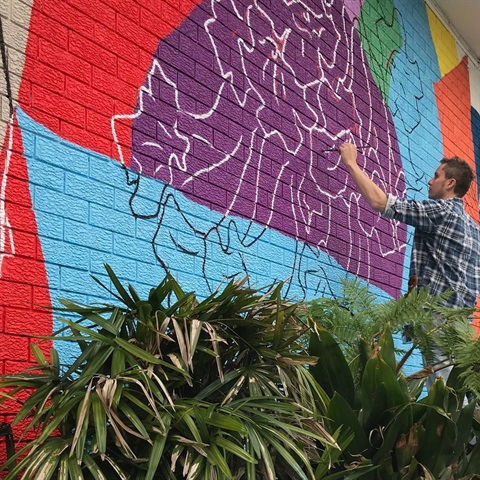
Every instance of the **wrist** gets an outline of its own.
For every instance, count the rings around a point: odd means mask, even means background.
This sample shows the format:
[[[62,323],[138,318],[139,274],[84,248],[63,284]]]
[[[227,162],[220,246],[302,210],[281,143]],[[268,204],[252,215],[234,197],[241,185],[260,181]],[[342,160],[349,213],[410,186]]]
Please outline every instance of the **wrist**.
[[[350,173],[352,172],[360,169],[358,165],[354,160],[353,162],[349,163],[345,163],[345,165],[347,169]]]

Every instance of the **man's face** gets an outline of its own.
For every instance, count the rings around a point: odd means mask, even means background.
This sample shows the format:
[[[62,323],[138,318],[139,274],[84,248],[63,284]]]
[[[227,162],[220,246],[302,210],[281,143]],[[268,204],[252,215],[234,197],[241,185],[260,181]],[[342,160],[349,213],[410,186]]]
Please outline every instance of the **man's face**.
[[[429,185],[428,196],[429,198],[434,200],[443,199],[449,198],[453,196],[453,188],[455,180],[451,178],[449,179],[445,177],[445,165],[441,164],[437,169],[434,174],[433,178],[429,180],[428,185]]]

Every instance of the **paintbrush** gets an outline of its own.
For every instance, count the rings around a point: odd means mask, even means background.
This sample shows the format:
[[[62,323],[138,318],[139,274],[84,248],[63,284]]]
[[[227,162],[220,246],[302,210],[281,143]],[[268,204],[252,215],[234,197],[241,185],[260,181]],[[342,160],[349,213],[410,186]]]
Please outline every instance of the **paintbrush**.
[[[330,152],[339,151],[339,147],[333,147],[331,148],[322,150],[323,153]],[[359,152],[364,151],[364,150],[369,147],[357,147],[357,152]]]

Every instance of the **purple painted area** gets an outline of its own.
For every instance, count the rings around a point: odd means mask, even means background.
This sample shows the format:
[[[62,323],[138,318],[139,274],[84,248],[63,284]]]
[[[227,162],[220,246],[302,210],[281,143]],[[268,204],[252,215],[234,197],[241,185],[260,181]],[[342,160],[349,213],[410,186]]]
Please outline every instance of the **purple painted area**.
[[[361,8],[364,2],[364,0],[344,0],[344,3],[346,11],[349,17],[351,22],[354,22],[358,17],[360,13]]]
[[[403,195],[405,187],[398,146],[392,119],[372,78],[356,31],[341,2],[276,2],[274,9],[266,2],[216,1],[202,3],[175,31],[160,43],[140,97],[133,127],[131,167],[142,173],[172,185],[198,203],[225,214],[247,218],[329,253],[345,268],[395,295],[400,291],[406,230],[373,214],[357,193],[350,179],[339,163],[338,153],[320,153],[348,139],[370,148],[358,159],[363,167],[387,191]],[[188,51],[179,52],[183,45],[189,45]]]

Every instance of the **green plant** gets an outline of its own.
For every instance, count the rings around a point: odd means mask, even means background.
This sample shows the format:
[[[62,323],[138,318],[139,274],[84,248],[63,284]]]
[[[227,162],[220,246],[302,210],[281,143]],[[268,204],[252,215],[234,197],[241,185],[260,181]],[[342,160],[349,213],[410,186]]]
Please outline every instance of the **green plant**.
[[[467,379],[473,379],[480,361],[475,361],[475,353],[469,352],[470,364],[461,364],[454,368],[446,386],[442,380],[437,380],[424,399],[419,399],[427,373],[421,371],[405,379],[397,361],[391,326],[386,319],[396,320],[395,327],[398,332],[407,318],[417,328],[422,324],[432,326],[431,336],[435,336],[437,331],[431,319],[422,317],[438,307],[450,321],[442,329],[443,339],[424,339],[430,344],[456,338],[457,344],[451,349],[458,354],[467,345],[478,344],[478,339],[465,319],[460,318],[461,312],[450,312],[438,306],[438,298],[434,299],[425,291],[386,305],[375,303],[374,298],[364,291],[355,297],[356,285],[346,285],[348,293],[347,298],[318,300],[309,321],[312,327],[309,350],[318,360],[317,364],[310,367],[312,374],[331,398],[327,410],[331,432],[351,434],[351,441],[343,443],[341,452],[335,451],[331,469],[320,464],[317,470],[318,478],[349,480],[360,478],[366,480],[434,480],[473,479],[480,470],[480,445],[474,441],[480,439],[480,426],[474,400],[464,406]],[[419,319],[412,315],[420,305]],[[346,327],[349,321],[352,326],[349,332]],[[431,308],[426,314],[425,305]]]
[[[54,348],[48,360],[36,344],[31,348],[38,364],[35,370],[2,377],[0,388],[11,388],[10,396],[28,392],[29,396],[21,406],[14,422],[30,419],[25,431],[35,430],[38,435],[2,467],[9,470],[7,479],[87,479],[241,479],[314,479],[313,463],[340,450],[335,438],[325,430],[321,413],[327,409],[328,399],[305,366],[316,361],[305,353],[299,341],[306,329],[296,315],[296,307],[281,299],[281,284],[262,294],[233,281],[201,302],[193,293],[185,293],[172,276],[168,276],[142,300],[132,286],[124,288],[110,268],[106,267],[115,290],[110,292],[120,305],[86,306],[62,299],[65,328],[51,337],[54,341],[71,342],[79,346],[80,354],[70,365],[61,365]],[[77,320],[70,319],[72,314],[79,316]]]
[[[462,377],[467,388],[480,400],[480,348],[479,335],[466,319],[474,312],[472,308],[458,309],[446,308],[441,305],[452,292],[448,291],[441,295],[434,296],[429,293],[429,289],[412,290],[408,296],[382,302],[358,281],[354,281],[342,279],[343,293],[338,297],[324,297],[309,302],[305,307],[305,317],[313,320],[315,324],[330,332],[342,350],[354,374],[354,382],[359,383],[365,356],[375,347],[380,333],[388,322],[394,337],[399,338],[405,333],[405,328],[408,324],[408,335],[411,339],[411,348],[406,351],[395,344],[395,354],[398,359],[397,369],[401,369],[413,350],[419,349],[432,368],[436,368],[433,352],[438,349],[450,357],[452,365],[462,365]],[[437,321],[440,315],[443,321]]]

